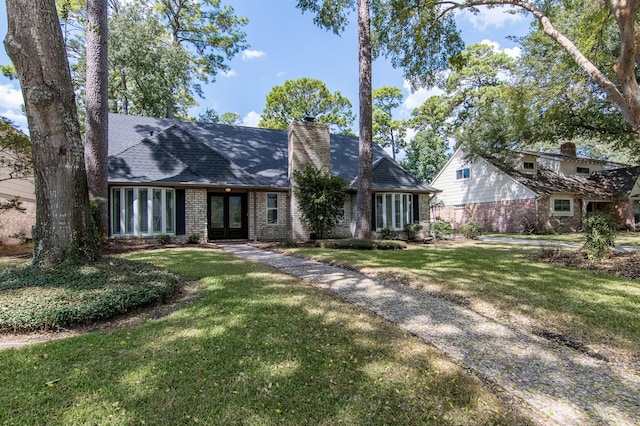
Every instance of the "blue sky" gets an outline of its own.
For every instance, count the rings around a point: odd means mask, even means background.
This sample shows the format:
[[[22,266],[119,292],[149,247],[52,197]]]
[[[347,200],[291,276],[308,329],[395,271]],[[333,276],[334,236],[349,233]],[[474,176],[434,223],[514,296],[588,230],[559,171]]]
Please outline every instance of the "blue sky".
[[[310,14],[303,14],[295,7],[296,1],[270,0],[227,0],[226,3],[234,7],[237,15],[249,18],[249,23],[245,29],[250,47],[227,63],[232,67],[228,73],[216,76],[216,81],[204,87],[204,98],[198,100],[200,105],[191,110],[191,115],[196,116],[207,108],[214,108],[218,113],[235,112],[241,116],[244,125],[255,126],[264,107],[266,96],[274,86],[281,85],[287,80],[309,77],[323,81],[331,92],[339,91],[353,102],[353,111],[357,114],[358,90],[357,35],[354,21],[340,37],[314,25]],[[481,9],[480,14],[461,13],[458,18],[464,41],[469,44],[485,41],[491,43],[498,49],[514,55],[518,54],[517,44],[505,37],[511,35],[522,36],[529,30],[529,20],[525,15],[504,13],[505,9]],[[377,60],[373,67],[373,87],[392,86],[402,87],[405,95],[403,106],[397,111],[398,116],[408,117],[412,109],[422,104],[434,91],[425,88],[412,93],[403,78],[401,70],[395,70],[386,60]],[[27,121],[21,114],[22,99],[18,83],[0,76],[0,114],[11,119],[25,129]],[[3,40],[7,30],[6,10],[3,1],[0,13],[0,35]],[[6,64],[10,62],[4,49],[0,49],[0,64]]]

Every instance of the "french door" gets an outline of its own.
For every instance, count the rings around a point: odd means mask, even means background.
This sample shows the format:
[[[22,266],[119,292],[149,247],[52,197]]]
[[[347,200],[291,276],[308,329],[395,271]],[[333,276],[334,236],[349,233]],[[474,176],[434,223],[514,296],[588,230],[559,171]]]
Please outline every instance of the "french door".
[[[208,193],[208,237],[210,240],[233,239],[248,239],[248,223],[247,194]]]

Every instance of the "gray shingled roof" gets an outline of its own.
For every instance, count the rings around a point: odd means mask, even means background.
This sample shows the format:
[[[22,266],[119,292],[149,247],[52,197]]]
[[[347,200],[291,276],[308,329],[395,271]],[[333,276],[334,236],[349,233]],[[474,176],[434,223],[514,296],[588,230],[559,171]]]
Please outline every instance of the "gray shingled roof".
[[[631,194],[635,184],[640,176],[640,166],[635,166],[633,167],[629,167],[603,171],[595,172],[591,175],[594,180],[604,182],[614,189],[618,193],[627,196],[638,196],[639,194]]]
[[[538,166],[537,174],[532,175],[523,173],[513,170],[506,171],[510,176],[538,194],[543,195],[547,195],[557,193],[575,194],[583,197],[596,197],[609,199],[617,197],[620,194],[604,182],[593,179],[591,177],[571,176],[562,175],[544,167]]]
[[[284,188],[290,187],[288,176],[288,140],[287,131],[144,117],[109,114],[109,180],[113,182],[132,183],[143,183],[215,184],[235,186]],[[374,144],[373,189],[404,190],[416,192],[437,192],[434,188],[421,183],[398,165],[378,145]],[[331,135],[331,167],[334,174],[348,181],[352,189],[357,188],[358,152],[358,138],[340,135]]]

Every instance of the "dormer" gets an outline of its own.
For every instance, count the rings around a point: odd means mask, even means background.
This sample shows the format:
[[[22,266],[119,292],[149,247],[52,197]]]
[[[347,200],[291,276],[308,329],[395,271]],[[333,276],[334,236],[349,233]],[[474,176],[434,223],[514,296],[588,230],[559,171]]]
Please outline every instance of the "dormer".
[[[537,161],[538,157],[534,155],[530,154],[524,154],[520,159],[519,163],[518,168],[521,173],[528,174],[537,174]]]

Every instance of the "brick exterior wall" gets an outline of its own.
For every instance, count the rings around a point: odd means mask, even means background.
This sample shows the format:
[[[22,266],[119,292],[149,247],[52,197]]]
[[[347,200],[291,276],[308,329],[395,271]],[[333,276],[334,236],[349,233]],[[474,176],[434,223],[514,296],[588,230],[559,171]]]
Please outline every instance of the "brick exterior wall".
[[[463,207],[447,206],[433,208],[435,221],[439,219],[450,222],[456,230],[460,225],[471,222],[481,225],[483,232],[519,233],[524,231],[524,225],[528,216],[535,215],[536,210],[535,199],[527,199],[502,202],[495,202],[472,204],[468,204]],[[539,211],[547,207],[539,206]]]
[[[289,220],[290,202],[289,193],[284,191],[278,192],[267,192],[257,191],[255,194],[255,216],[253,202],[254,196],[250,192],[249,199],[249,238],[258,241],[282,241],[290,239]],[[277,193],[277,208],[278,224],[267,224],[267,193]],[[253,222],[256,217],[255,225]]]
[[[0,244],[7,244],[20,243],[22,239],[20,238],[13,238],[10,236],[17,234],[23,235],[25,238],[32,239],[32,226],[35,225],[36,217],[35,213],[36,207],[35,202],[22,200],[21,206],[26,209],[23,213],[15,210],[11,210],[0,213]],[[0,197],[0,202],[6,202],[10,199]]]
[[[511,233],[519,233],[526,232],[528,227],[536,224],[542,229],[554,230],[556,232],[578,232],[582,227],[582,216],[588,202],[578,198],[573,198],[573,214],[569,216],[554,216],[550,214],[550,197],[542,197],[538,199],[536,211],[536,200],[532,199],[472,204],[468,204],[463,207],[448,206],[434,207],[434,218],[451,222],[455,230],[464,223],[473,222],[482,226],[483,232]],[[622,226],[632,230],[635,226],[633,210],[633,203],[627,200],[617,200],[610,202],[596,202],[595,211],[611,215]]]
[[[207,189],[203,188],[187,188],[185,191],[185,233],[186,231],[185,239],[192,235],[198,235],[202,243],[208,240],[207,221]]]

